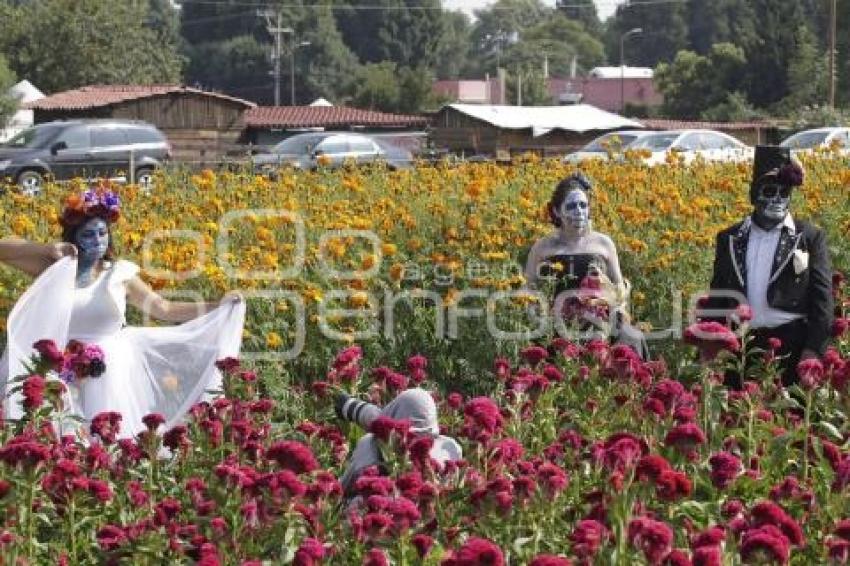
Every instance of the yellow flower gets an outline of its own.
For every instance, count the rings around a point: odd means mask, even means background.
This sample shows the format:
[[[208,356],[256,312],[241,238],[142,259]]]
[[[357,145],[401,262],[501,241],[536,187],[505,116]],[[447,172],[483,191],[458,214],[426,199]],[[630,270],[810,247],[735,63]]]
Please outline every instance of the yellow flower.
[[[405,270],[403,264],[399,263],[396,263],[391,266],[389,270],[389,274],[390,278],[394,281],[399,281],[403,278]]]
[[[397,252],[397,245],[390,243],[385,243],[381,245],[382,254],[388,257],[394,256]]]
[[[367,292],[361,291],[354,291],[349,297],[348,301],[349,305],[355,308],[361,308],[369,304],[369,296]]]
[[[271,349],[275,349],[279,347],[283,344],[283,341],[279,334],[273,331],[271,331],[266,334],[266,346]]]

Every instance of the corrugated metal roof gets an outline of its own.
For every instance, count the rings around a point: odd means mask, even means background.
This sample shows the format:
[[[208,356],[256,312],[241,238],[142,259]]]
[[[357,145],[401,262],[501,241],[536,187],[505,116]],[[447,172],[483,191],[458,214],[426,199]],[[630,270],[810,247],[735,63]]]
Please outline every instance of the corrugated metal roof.
[[[426,116],[395,114],[338,106],[334,107],[312,106],[285,106],[269,107],[261,106],[252,108],[245,112],[244,119],[246,127],[261,128],[303,128],[312,127],[335,128],[355,126],[411,127],[424,127],[430,122]]]
[[[247,108],[254,107],[255,103],[226,95],[178,85],[91,85],[54,94],[25,105],[26,108],[42,110],[81,110],[112,105],[119,103],[142,98],[172,94],[180,94],[184,93],[197,94],[229,101],[242,105]]]
[[[527,107],[494,105],[452,104],[447,106],[464,114],[504,129],[532,129],[534,136],[544,135],[550,131],[556,129],[581,133],[594,130],[606,131],[627,128],[644,128],[641,123],[600,109],[588,104],[580,104],[561,106],[543,106]]]

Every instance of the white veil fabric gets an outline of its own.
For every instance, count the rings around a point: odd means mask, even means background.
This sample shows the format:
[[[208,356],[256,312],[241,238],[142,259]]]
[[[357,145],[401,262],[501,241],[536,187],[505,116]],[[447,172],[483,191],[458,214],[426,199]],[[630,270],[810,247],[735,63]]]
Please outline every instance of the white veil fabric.
[[[131,437],[145,428],[140,419],[150,413],[161,413],[166,419],[165,427],[170,427],[179,422],[193,404],[209,398],[221,388],[221,375],[214,362],[225,357],[238,357],[246,309],[244,302],[229,302],[197,318],[179,325],[158,327],[125,327],[126,283],[138,273],[139,267],[129,261],[118,261],[110,269],[102,285],[93,289],[97,299],[112,304],[111,321],[100,316],[88,325],[85,315],[78,311],[73,325],[76,263],[73,258],[63,258],[43,273],[22,296],[11,312],[7,323],[8,345],[0,373],[1,390],[8,394],[8,380],[25,372],[22,362],[31,355],[33,342],[44,338],[53,339],[61,348],[72,338],[99,345],[105,353],[106,372],[98,378],[89,378],[71,386],[68,411],[89,421],[101,411],[116,411],[122,414],[121,437]],[[6,398],[6,415],[11,418],[20,417],[19,394]]]

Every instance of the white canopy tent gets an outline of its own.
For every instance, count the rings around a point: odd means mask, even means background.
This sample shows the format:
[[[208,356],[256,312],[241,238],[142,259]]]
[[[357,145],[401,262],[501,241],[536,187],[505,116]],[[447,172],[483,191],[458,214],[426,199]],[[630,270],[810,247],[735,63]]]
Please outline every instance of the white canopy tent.
[[[532,129],[533,137],[541,136],[557,129],[580,133],[596,130],[603,131],[631,128],[641,129],[645,127],[640,123],[586,104],[579,104],[563,106],[539,106],[529,107],[493,105],[461,104],[450,104],[452,109],[502,129]]]

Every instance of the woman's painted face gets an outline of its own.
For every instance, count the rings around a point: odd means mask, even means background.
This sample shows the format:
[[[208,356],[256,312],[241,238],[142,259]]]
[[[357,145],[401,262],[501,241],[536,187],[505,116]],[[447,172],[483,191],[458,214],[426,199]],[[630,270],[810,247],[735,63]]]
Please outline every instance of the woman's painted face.
[[[589,202],[584,191],[577,189],[573,189],[567,194],[558,211],[559,216],[563,224],[576,230],[582,230],[588,227],[589,221]]]
[[[77,231],[75,244],[77,245],[80,255],[88,259],[102,259],[107,252],[109,245],[109,233],[107,224],[103,219],[97,218],[93,218],[89,220]]]

